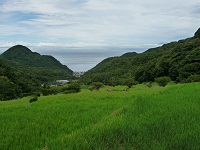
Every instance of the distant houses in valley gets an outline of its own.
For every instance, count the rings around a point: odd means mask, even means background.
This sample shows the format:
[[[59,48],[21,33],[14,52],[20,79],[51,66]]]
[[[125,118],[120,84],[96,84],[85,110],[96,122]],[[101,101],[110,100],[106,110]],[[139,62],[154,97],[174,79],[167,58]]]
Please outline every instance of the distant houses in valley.
[[[73,76],[78,77],[79,77],[83,75],[84,75],[85,72],[73,72]]]

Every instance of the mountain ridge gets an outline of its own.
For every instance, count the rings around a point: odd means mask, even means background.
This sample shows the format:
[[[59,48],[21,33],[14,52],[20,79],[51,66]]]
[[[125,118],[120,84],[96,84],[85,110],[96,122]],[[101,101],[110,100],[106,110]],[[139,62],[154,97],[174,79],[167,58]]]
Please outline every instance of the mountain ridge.
[[[175,42],[171,42],[155,48],[151,48],[142,53],[137,54],[133,52],[126,53],[121,56],[117,57],[108,58],[104,60],[98,64],[93,68],[85,73],[82,77],[82,81],[87,84],[91,84],[93,82],[101,82],[108,85],[114,85],[112,86],[118,85],[125,84],[130,81],[135,82],[143,83],[144,82],[154,82],[156,78],[165,76],[169,77],[172,81],[179,82],[185,82],[200,81],[200,28],[195,33],[194,37],[189,38]]]
[[[31,67],[40,67],[49,69],[48,68],[50,67],[56,69],[66,69],[70,72],[72,73],[73,71],[68,68],[67,66],[63,65],[56,59],[52,56],[48,55],[40,55],[39,53],[35,52],[33,52],[28,48],[22,45],[15,45],[7,50],[3,53],[1,55],[3,58],[14,61],[18,62],[26,66]]]

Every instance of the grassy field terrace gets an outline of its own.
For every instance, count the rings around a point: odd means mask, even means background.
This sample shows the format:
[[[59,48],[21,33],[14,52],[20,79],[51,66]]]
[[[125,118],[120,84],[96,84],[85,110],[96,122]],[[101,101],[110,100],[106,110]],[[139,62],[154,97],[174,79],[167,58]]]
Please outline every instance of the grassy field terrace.
[[[105,86],[98,91],[91,91],[84,88],[80,93],[72,94],[64,94],[39,97],[37,102],[29,103],[30,96],[19,100],[5,101],[0,102],[0,149],[5,150],[46,150],[79,149],[83,150],[96,149],[116,149],[122,150],[126,149],[147,150],[164,150],[168,149],[181,150],[200,150],[200,83],[192,83],[190,84],[185,84],[169,85],[165,87],[160,87],[154,86],[150,88],[144,84],[134,86],[126,91],[126,87],[121,86],[113,87],[109,87]]]

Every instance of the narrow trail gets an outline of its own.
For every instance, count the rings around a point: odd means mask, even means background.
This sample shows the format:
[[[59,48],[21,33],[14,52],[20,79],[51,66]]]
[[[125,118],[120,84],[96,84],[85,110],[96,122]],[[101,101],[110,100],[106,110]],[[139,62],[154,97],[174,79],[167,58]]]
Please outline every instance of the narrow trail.
[[[114,111],[109,115],[103,119],[101,120],[97,123],[92,126],[95,127],[96,127],[110,119],[114,117],[120,113],[126,108],[129,106],[127,105],[119,109]]]

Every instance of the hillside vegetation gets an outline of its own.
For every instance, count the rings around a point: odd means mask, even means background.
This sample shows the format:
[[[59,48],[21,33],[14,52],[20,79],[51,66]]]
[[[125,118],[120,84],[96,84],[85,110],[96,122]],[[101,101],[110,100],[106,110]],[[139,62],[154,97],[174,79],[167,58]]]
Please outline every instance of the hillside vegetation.
[[[66,149],[125,149],[135,149],[142,150],[157,149],[161,150],[168,149],[176,149],[198,150],[200,143],[200,111],[199,107],[200,101],[200,83],[192,83],[190,84],[169,85],[163,88],[149,88],[145,85],[138,85],[133,87],[127,91],[121,91],[124,87],[105,87],[97,91],[84,90],[80,93],[67,95],[45,96],[39,97],[38,102],[29,103],[30,97],[25,98],[15,101],[0,102],[0,145],[1,149],[19,150],[24,149],[43,149],[47,150]],[[108,92],[108,88],[113,90]]]
[[[54,57],[45,55],[40,55],[39,53],[35,52],[33,52],[28,48],[24,46],[20,45],[15,45],[17,46],[14,46],[5,51],[1,56],[6,59],[14,61],[26,66],[36,68],[54,69],[59,69],[65,71],[66,75],[70,76],[72,74],[72,70],[70,70],[67,66],[63,65],[57,60]]]
[[[161,77],[169,77],[172,81],[179,82],[183,83],[188,82],[200,81],[200,28],[195,34],[195,36],[187,39],[176,42],[172,42],[168,44],[164,44],[163,46],[155,48],[150,49],[142,53],[138,54],[134,52],[125,54],[119,57],[108,58],[104,60],[95,67],[87,72],[82,76],[82,81],[90,85],[93,82],[101,82],[108,85],[126,85],[127,82],[137,82],[141,83],[146,82],[153,82],[156,78]]]
[[[54,57],[50,56],[44,56],[37,53],[33,52],[29,49],[26,47],[21,45],[17,45],[17,46],[12,47],[0,55],[0,100],[7,100],[16,98],[23,95],[24,94],[40,91],[41,85],[45,83],[52,82],[59,79],[68,79],[68,80],[73,78],[73,71],[68,68],[68,67],[63,65],[57,60]]]

